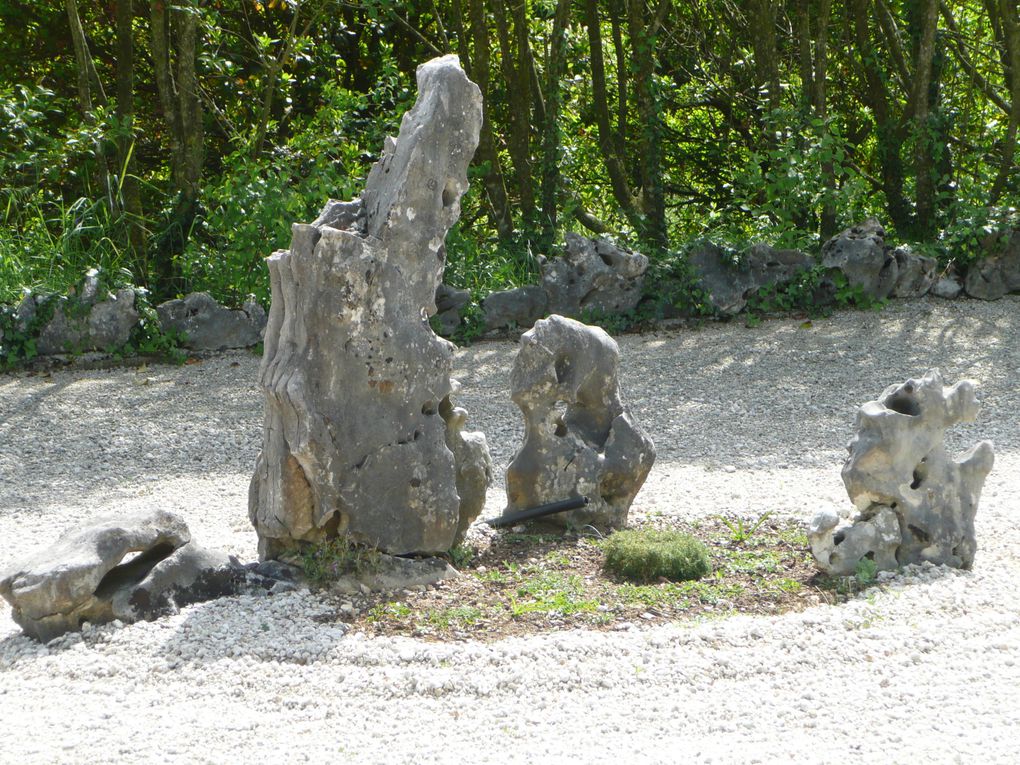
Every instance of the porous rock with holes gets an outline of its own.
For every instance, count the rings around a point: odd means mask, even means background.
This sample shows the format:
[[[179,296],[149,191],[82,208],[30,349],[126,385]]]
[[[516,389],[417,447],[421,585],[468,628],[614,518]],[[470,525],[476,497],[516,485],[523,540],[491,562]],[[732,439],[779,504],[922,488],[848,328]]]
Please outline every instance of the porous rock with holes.
[[[192,542],[189,528],[177,514],[157,510],[148,512],[97,518],[83,527],[63,534],[54,544],[21,561],[0,576],[0,594],[11,604],[13,618],[30,637],[46,642],[64,633],[78,630],[84,622],[99,624],[117,619],[129,623],[177,611],[177,607],[233,592],[247,577],[243,566],[225,553],[200,548]]]
[[[654,462],[655,452],[651,439],[638,427],[622,401],[619,379],[620,350],[616,342],[602,329],[554,314],[523,334],[511,374],[511,398],[522,411],[525,423],[524,442],[506,471],[507,513],[576,497],[587,497],[589,504],[582,508],[549,516],[544,520],[568,527],[591,525],[604,528],[620,527],[626,524],[629,509]]]
[[[467,78],[454,55],[427,62],[417,70],[419,98],[403,118],[397,139],[387,138],[381,159],[373,166],[361,197],[350,202],[329,202],[315,223],[293,225],[291,247],[268,258],[272,300],[259,379],[266,395],[263,446],[250,487],[249,514],[258,534],[260,558],[289,559],[309,544],[341,534],[394,555],[447,551],[481,508],[489,460],[484,438],[463,433],[464,413],[451,404],[453,345],[434,334],[428,323],[444,269],[446,232],[459,216],[461,196],[467,188],[467,168],[478,143],[483,103],[478,87]]]
[[[874,560],[877,570],[894,570],[903,565],[927,562],[965,569],[972,568],[976,550],[974,522],[981,490],[994,461],[992,443],[982,440],[957,459],[947,454],[944,442],[945,431],[954,424],[975,421],[979,408],[974,382],[963,380],[947,388],[939,371],[931,370],[923,378],[888,387],[877,400],[865,403],[857,414],[856,433],[848,445],[849,454],[842,470],[843,482],[859,514],[852,523],[842,523],[835,512],[825,511],[816,516],[809,529],[811,548],[819,569],[833,575],[853,575],[863,558]]]
[[[541,285],[548,297],[548,310],[553,313],[579,318],[585,311],[612,315],[626,313],[635,309],[641,299],[644,276],[648,266],[648,257],[612,243],[605,239],[591,239],[567,232],[563,256],[543,260]]]

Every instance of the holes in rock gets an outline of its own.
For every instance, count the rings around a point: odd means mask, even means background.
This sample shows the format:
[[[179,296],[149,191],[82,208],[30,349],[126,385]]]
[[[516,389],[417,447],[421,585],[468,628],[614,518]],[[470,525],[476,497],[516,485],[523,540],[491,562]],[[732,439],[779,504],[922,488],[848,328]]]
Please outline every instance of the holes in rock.
[[[872,562],[875,558],[875,554],[874,551],[870,551],[863,556],[865,559],[872,560]]]
[[[599,257],[607,266],[611,267],[614,265],[611,257],[607,254],[599,252]]]
[[[917,542],[926,545],[930,542],[930,535],[922,529],[912,524],[908,524],[908,531],[913,535]]]
[[[421,431],[417,430],[415,430],[413,436],[413,440],[416,441],[422,436]]]
[[[834,533],[833,538],[834,544],[838,545],[844,541],[845,537],[845,530],[841,530]]]
[[[919,488],[927,476],[926,457],[913,469],[912,481],[909,487],[914,490]]]
[[[125,557],[124,561],[109,571],[100,581],[96,589],[96,596],[100,598],[108,597],[123,586],[136,584],[142,581],[157,564],[171,555],[177,547],[166,541],[132,557]]]
[[[408,484],[413,488],[417,488],[421,486],[421,479],[417,478],[412,478]]]
[[[909,386],[902,391],[898,392],[889,398],[886,404],[888,408],[898,413],[910,416],[919,416],[921,412],[918,402],[910,395],[912,388],[908,391]]]
[[[422,414],[428,416],[434,415],[438,412],[434,401],[426,401],[423,405],[421,410]]]
[[[456,201],[457,197],[457,186],[453,179],[448,179],[445,185],[442,194],[442,203],[444,207],[448,207]]]
[[[554,428],[554,435],[561,438],[567,436],[568,429],[565,423],[564,418],[567,409],[567,405],[565,401],[557,401],[554,406],[553,409],[555,415],[553,420]]]
[[[571,363],[569,358],[565,356],[561,356],[556,359],[554,366],[557,383],[562,384],[566,381],[571,370]],[[557,406],[563,403],[558,401]]]
[[[557,420],[554,432],[556,436],[561,438],[567,436],[568,430],[565,424],[562,420]]]

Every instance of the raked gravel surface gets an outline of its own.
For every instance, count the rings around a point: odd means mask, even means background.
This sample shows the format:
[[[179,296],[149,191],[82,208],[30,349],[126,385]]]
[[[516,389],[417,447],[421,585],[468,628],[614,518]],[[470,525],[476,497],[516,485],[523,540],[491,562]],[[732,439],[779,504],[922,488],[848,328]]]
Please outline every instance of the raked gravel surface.
[[[977,423],[954,429],[948,441],[958,451],[985,437],[994,441],[997,458],[978,511],[978,555],[973,572],[913,567],[849,603],[771,617],[737,617],[616,632],[563,632],[484,643],[370,637],[314,620],[329,604],[308,591],[210,601],[153,623],[103,626],[41,646],[21,635],[5,607],[0,617],[0,763],[180,762],[505,763],[577,762],[1016,763],[1020,753],[1020,298],[990,302],[925,300],[893,303],[881,312],[843,313],[810,322],[772,319],[752,329],[735,322],[621,338],[624,392],[634,414],[656,442],[659,457],[631,513],[635,519],[655,513],[689,517],[771,511],[805,521],[822,507],[850,508],[839,475],[857,407],[887,387],[938,366],[950,383],[966,376],[979,382],[983,408]],[[0,569],[96,514],[157,507],[182,513],[199,542],[254,560],[257,542],[246,513],[248,481],[261,440],[262,407],[253,355],[238,351],[190,365],[0,376]],[[485,431],[499,471],[508,463],[523,430],[507,389],[513,342],[484,342],[457,353],[456,372],[472,425]],[[491,488],[485,515],[501,512],[502,487]]]

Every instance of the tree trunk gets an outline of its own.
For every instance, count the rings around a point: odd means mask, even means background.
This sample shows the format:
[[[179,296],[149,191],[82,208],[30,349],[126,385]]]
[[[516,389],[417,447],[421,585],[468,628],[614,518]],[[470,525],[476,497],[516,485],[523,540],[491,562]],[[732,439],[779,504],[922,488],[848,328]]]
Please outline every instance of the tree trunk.
[[[490,115],[491,95],[489,91],[489,39],[484,0],[469,0],[469,18],[473,43],[473,51],[471,76],[481,90],[483,101],[483,119],[479,145],[475,156],[487,167],[483,179],[490,206],[490,217],[501,239],[509,239],[513,233],[513,222],[508,202],[505,182],[498,154]]]
[[[514,182],[520,202],[525,231],[529,231],[535,219],[536,206],[531,174],[530,145],[530,114],[531,110],[530,63],[528,52],[520,48],[529,46],[526,9],[523,5],[514,22],[514,34],[512,39],[507,17],[505,0],[493,0],[493,9],[498,33],[502,71],[510,107],[508,145],[514,172]],[[519,46],[514,56],[513,41]]]
[[[129,244],[132,255],[132,262],[138,264],[140,271],[137,275],[144,281],[147,276],[147,268],[145,263],[146,235],[139,184],[134,172],[133,131],[134,107],[134,52],[132,27],[133,15],[132,0],[116,0],[116,47],[117,51],[116,74],[116,115],[123,131],[117,142],[120,193],[127,223]]]
[[[557,215],[560,180],[559,170],[560,154],[560,141],[558,120],[561,100],[560,78],[562,74],[566,32],[569,19],[570,0],[558,0],[553,21],[546,72],[545,111],[543,129],[541,186],[542,212],[542,249],[548,252],[556,241],[559,230]]]
[[[597,0],[585,0],[585,23],[588,29],[589,46],[591,51],[592,105],[596,120],[600,149],[609,177],[614,197],[627,219],[636,230],[641,231],[644,226],[643,218],[636,206],[626,175],[626,159],[618,150],[611,126],[603,55],[600,23]],[[623,73],[618,73],[618,77],[623,77]]]
[[[203,114],[197,80],[196,59],[199,34],[198,8],[194,5],[168,7],[167,0],[153,0],[150,4],[151,38],[155,78],[164,115],[169,127],[171,155],[171,178],[177,198],[167,224],[155,243],[153,255],[153,270],[156,278],[155,289],[161,296],[177,292],[180,271],[178,259],[183,252],[197,216],[201,174],[204,160],[204,137]]]
[[[94,84],[100,105],[105,105],[106,99],[88,47],[75,0],[65,0],[65,7],[68,18],[77,67],[77,83],[79,95],[79,104],[86,124],[95,125],[95,116],[93,110],[92,85]],[[94,140],[94,153],[108,209],[112,216],[116,211],[115,201],[104,149],[100,138]]]
[[[933,139],[929,122],[930,109],[929,92],[932,79],[932,69],[935,50],[935,38],[938,16],[938,0],[925,0],[922,9],[919,40],[913,75],[914,88],[911,96],[915,137],[914,167],[915,177],[916,232],[927,240],[933,235],[935,224],[935,181],[932,163],[933,153]]]
[[[862,73],[866,86],[863,90],[863,99],[871,111],[876,127],[878,156],[880,165],[881,187],[886,197],[887,211],[897,229],[902,232],[912,232],[914,223],[911,206],[903,192],[905,172],[900,152],[907,136],[902,121],[894,114],[884,76],[877,66],[877,53],[871,40],[869,25],[870,12],[868,0],[850,0],[853,32],[858,55],[857,64]]]
[[[1010,179],[1015,177],[1015,157],[1020,125],[1020,11],[1012,0],[998,0],[997,13],[999,34],[1005,55],[1003,64],[1004,78],[1010,93],[1009,121],[1006,134],[1001,144],[1001,156],[999,170],[990,192],[990,203],[994,205],[1000,200]]]

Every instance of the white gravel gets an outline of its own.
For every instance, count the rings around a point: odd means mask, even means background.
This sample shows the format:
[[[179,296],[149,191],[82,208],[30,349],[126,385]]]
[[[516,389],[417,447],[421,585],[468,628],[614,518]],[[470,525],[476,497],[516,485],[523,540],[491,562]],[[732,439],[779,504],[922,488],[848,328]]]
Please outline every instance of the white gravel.
[[[998,453],[978,513],[978,556],[974,572],[914,567],[854,602],[775,617],[743,617],[612,633],[570,632],[482,644],[371,638],[314,620],[328,605],[308,592],[226,599],[192,607],[159,622],[100,627],[42,646],[22,636],[6,610],[0,617],[0,762],[386,762],[1017,762],[1020,748],[1020,451],[1020,343],[1020,298],[989,303],[928,300],[895,303],[880,313],[844,313],[803,326],[796,320],[769,321],[752,330],[735,323],[622,338],[625,393],[637,418],[652,434],[660,456],[631,514],[702,515],[775,511],[806,520],[821,506],[850,509],[838,474],[857,407],[889,385],[939,366],[950,383],[967,376],[979,382],[984,408],[978,422],[951,434],[954,449],[991,437]],[[247,484],[261,438],[262,410],[253,355],[234,352],[190,366],[0,376],[0,569],[94,514],[157,506],[182,513],[198,540],[253,560],[257,542],[246,516]],[[486,431],[497,466],[507,464],[522,431],[506,387],[513,343],[482,343],[460,353],[456,368],[472,423]],[[490,491],[487,515],[501,511],[501,487]]]

